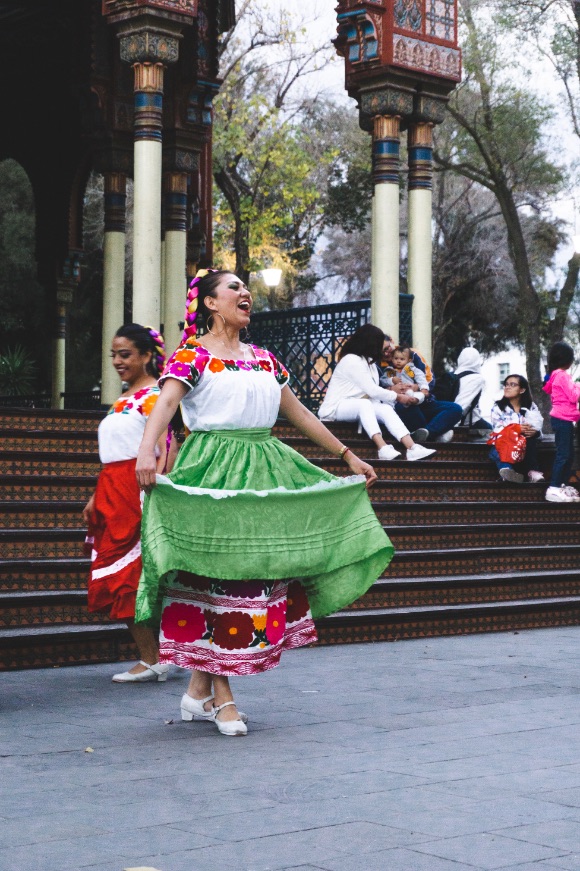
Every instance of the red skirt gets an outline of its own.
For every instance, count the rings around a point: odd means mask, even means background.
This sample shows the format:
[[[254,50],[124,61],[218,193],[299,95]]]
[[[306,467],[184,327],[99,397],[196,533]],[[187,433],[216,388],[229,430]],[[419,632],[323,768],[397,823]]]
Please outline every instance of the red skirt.
[[[88,607],[91,612],[99,611],[108,613],[110,617],[124,620],[133,619],[135,615],[135,599],[142,568],[140,534],[142,512],[140,494],[135,474],[136,459],[105,464],[97,481],[94,508],[94,519],[89,527],[87,540],[92,546],[92,564],[88,587]]]

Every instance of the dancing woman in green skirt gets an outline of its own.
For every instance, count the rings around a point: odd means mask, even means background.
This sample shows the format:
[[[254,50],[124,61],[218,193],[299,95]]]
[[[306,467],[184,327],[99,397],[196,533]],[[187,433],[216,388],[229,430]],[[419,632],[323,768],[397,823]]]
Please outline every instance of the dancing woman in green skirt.
[[[239,333],[249,325],[252,301],[246,285],[231,272],[202,270],[189,286],[184,338],[165,368],[160,396],[146,426],[136,465],[138,484],[146,493],[142,529],[143,572],[137,598],[136,621],[160,623],[160,660],[193,670],[189,686],[181,701],[182,718],[212,720],[223,735],[246,735],[246,717],[236,709],[228,676],[259,673],[277,665],[282,651],[316,641],[314,620],[345,607],[363,594],[381,574],[393,555],[393,547],[374,514],[365,489],[377,480],[373,468],[352,453],[292,393],[285,368],[270,352],[242,342]],[[270,434],[279,413],[324,450],[343,459],[352,474],[341,479],[316,467]],[[155,444],[180,404],[188,435],[170,475],[156,475]],[[207,332],[198,341],[195,330],[198,316],[205,317]]]

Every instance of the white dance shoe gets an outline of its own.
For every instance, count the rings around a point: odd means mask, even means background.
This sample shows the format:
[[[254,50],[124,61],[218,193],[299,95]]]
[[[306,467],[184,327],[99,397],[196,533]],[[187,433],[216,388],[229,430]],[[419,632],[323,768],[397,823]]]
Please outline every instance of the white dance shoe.
[[[163,682],[167,680],[169,669],[168,665],[159,663],[153,664],[149,664],[141,660],[139,664],[145,667],[145,671],[138,673],[125,672],[116,674],[112,677],[112,682],[127,683],[134,683],[154,681]]]
[[[239,711],[239,718],[232,721],[221,721],[217,719],[219,712],[230,705],[235,706],[235,701],[229,701],[217,707],[212,707],[212,718],[221,734],[228,736],[243,736],[247,735],[247,727],[245,722],[241,719],[242,715]]]
[[[182,696],[181,703],[181,716],[183,721],[191,721],[195,719],[200,719],[209,721],[213,721],[214,717],[214,710],[213,706],[207,711],[204,706],[206,702],[213,700],[213,696],[209,696],[203,699],[195,699],[186,693]],[[238,711],[240,720],[246,724],[248,720],[247,714]]]

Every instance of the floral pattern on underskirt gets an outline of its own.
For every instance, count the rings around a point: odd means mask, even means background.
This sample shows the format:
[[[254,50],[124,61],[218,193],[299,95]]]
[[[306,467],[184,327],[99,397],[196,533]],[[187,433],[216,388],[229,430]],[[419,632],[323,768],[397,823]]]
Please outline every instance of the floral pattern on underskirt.
[[[171,582],[164,598],[160,632],[160,661],[224,676],[260,673],[278,665],[282,651],[310,644],[318,639],[305,592],[299,581],[223,580],[203,577],[180,571]]]

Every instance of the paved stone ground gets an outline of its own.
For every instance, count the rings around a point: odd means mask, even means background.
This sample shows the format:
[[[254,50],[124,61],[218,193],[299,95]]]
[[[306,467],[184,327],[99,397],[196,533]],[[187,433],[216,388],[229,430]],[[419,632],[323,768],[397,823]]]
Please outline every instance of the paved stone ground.
[[[141,866],[167,871],[468,871],[475,869],[539,871],[580,870],[580,627],[384,644],[305,649],[287,654],[281,668],[260,676],[235,680],[240,705],[250,716],[251,734],[236,741],[219,735],[211,722],[181,723],[178,703],[187,683],[187,673],[176,669],[167,684],[113,685],[109,679],[115,668],[107,665],[1,674],[2,704],[0,719],[0,870],[5,871],[120,871]]]

